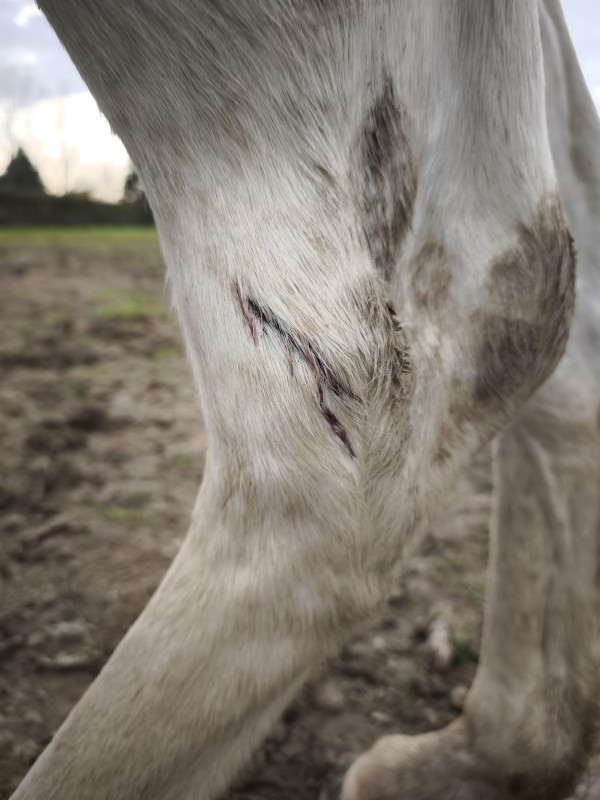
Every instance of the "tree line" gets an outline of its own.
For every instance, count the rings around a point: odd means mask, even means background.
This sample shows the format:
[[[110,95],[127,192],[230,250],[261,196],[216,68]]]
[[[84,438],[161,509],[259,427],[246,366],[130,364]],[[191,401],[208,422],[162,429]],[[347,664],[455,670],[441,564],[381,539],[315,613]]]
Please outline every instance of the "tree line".
[[[132,170],[125,179],[122,199],[117,203],[106,203],[95,200],[86,192],[70,192],[59,197],[48,193],[38,171],[22,148],[18,148],[0,179],[0,225],[15,224],[91,225],[96,224],[153,224],[152,214],[139,184],[137,174]]]

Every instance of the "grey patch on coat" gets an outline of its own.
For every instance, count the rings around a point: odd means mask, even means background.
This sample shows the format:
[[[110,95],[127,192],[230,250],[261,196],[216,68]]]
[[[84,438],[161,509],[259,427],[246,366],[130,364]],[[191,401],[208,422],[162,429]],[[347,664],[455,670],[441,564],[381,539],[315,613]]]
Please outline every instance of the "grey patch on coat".
[[[565,350],[573,312],[575,288],[575,258],[572,241],[563,217],[558,197],[553,195],[542,199],[536,217],[530,225],[519,224],[516,242],[493,262],[489,277],[490,309],[473,314],[472,321],[479,329],[477,340],[481,343],[477,360],[479,368],[474,387],[474,401],[476,407],[504,404],[509,397],[525,400],[551,373]]]
[[[407,133],[407,113],[396,98],[391,80],[387,79],[382,93],[370,109],[362,134],[361,149],[361,160],[363,171],[361,206],[365,239],[376,270],[386,282],[390,280],[405,237],[411,226],[417,184],[416,169]]]
[[[410,262],[412,295],[417,306],[437,313],[445,304],[449,295],[452,278],[452,273],[446,263],[446,253],[442,244],[435,241],[426,241]]]

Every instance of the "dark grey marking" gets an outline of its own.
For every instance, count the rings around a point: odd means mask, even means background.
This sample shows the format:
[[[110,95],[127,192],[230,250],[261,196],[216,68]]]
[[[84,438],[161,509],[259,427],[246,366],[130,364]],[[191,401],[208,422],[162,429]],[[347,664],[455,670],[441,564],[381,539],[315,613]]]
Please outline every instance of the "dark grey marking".
[[[480,353],[480,366],[475,385],[475,399],[477,403],[488,404],[496,399],[514,395],[526,381],[542,346],[540,325],[491,313],[485,315],[480,324],[481,337],[483,343]]]
[[[512,395],[523,401],[548,377],[562,355],[566,346],[573,311],[575,262],[573,243],[565,223],[558,198],[550,195],[542,200],[536,217],[531,225],[519,224],[517,242],[493,263],[490,273],[490,313],[476,312],[473,321],[479,328],[477,338],[481,343],[478,359],[479,369],[474,388],[474,399],[477,406],[503,403]]]
[[[437,313],[447,301],[452,280],[452,274],[446,263],[446,253],[442,244],[435,241],[426,241],[411,261],[409,268],[411,272],[411,288],[416,305]]]
[[[369,112],[362,136],[361,155],[363,170],[362,201],[363,225],[364,233],[371,257],[378,272],[387,282],[391,278],[403,240],[412,223],[413,207],[417,184],[415,164],[407,134],[407,120],[405,111],[395,98],[392,81],[387,79],[382,93]]]
[[[450,425],[446,422],[442,422],[438,436],[436,449],[433,455],[432,463],[439,466],[444,464],[451,459],[453,452],[457,448],[459,441],[459,433],[457,427]]]

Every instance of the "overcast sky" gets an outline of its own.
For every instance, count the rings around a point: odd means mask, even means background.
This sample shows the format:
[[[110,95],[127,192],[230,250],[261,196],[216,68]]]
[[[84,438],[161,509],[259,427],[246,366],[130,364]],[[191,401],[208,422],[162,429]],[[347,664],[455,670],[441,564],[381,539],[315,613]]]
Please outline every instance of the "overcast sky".
[[[127,168],[127,158],[122,148],[111,141],[108,126],[100,120],[97,110],[84,85],[47,22],[34,3],[27,0],[0,0],[0,101],[10,100],[30,109],[17,115],[15,125],[19,139],[36,158],[44,179],[53,191],[87,188],[108,198],[121,189],[123,173]],[[600,108],[600,0],[563,0],[563,6],[584,73],[596,104]],[[0,141],[0,172],[9,158],[10,143]],[[104,188],[98,185],[100,171],[104,177]],[[55,124],[48,122],[53,113]],[[51,140],[60,137],[63,144]],[[71,162],[66,170],[66,160]]]
[[[85,91],[85,86],[49,25],[35,4],[26,0],[0,0],[0,93],[4,96],[8,93],[14,93],[19,102],[28,102],[32,100]]]

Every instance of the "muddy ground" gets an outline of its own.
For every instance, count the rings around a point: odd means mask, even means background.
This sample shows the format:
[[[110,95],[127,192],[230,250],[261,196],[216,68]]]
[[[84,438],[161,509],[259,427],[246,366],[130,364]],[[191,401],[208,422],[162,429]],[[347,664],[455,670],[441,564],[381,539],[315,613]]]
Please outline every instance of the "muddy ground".
[[[0,236],[0,711],[0,800],[8,797],[98,671],[151,594],[181,542],[203,469],[204,432],[176,326],[170,317],[158,247],[153,233],[109,232],[87,236],[78,232]],[[459,712],[476,667],[485,590],[484,578],[491,483],[484,459],[465,483],[455,512],[427,536],[422,552],[414,559],[382,619],[323,667],[289,710],[229,800],[334,800],[341,776],[353,758],[383,734],[399,731],[414,734],[444,726]],[[576,797],[600,800],[600,774],[590,773]]]

